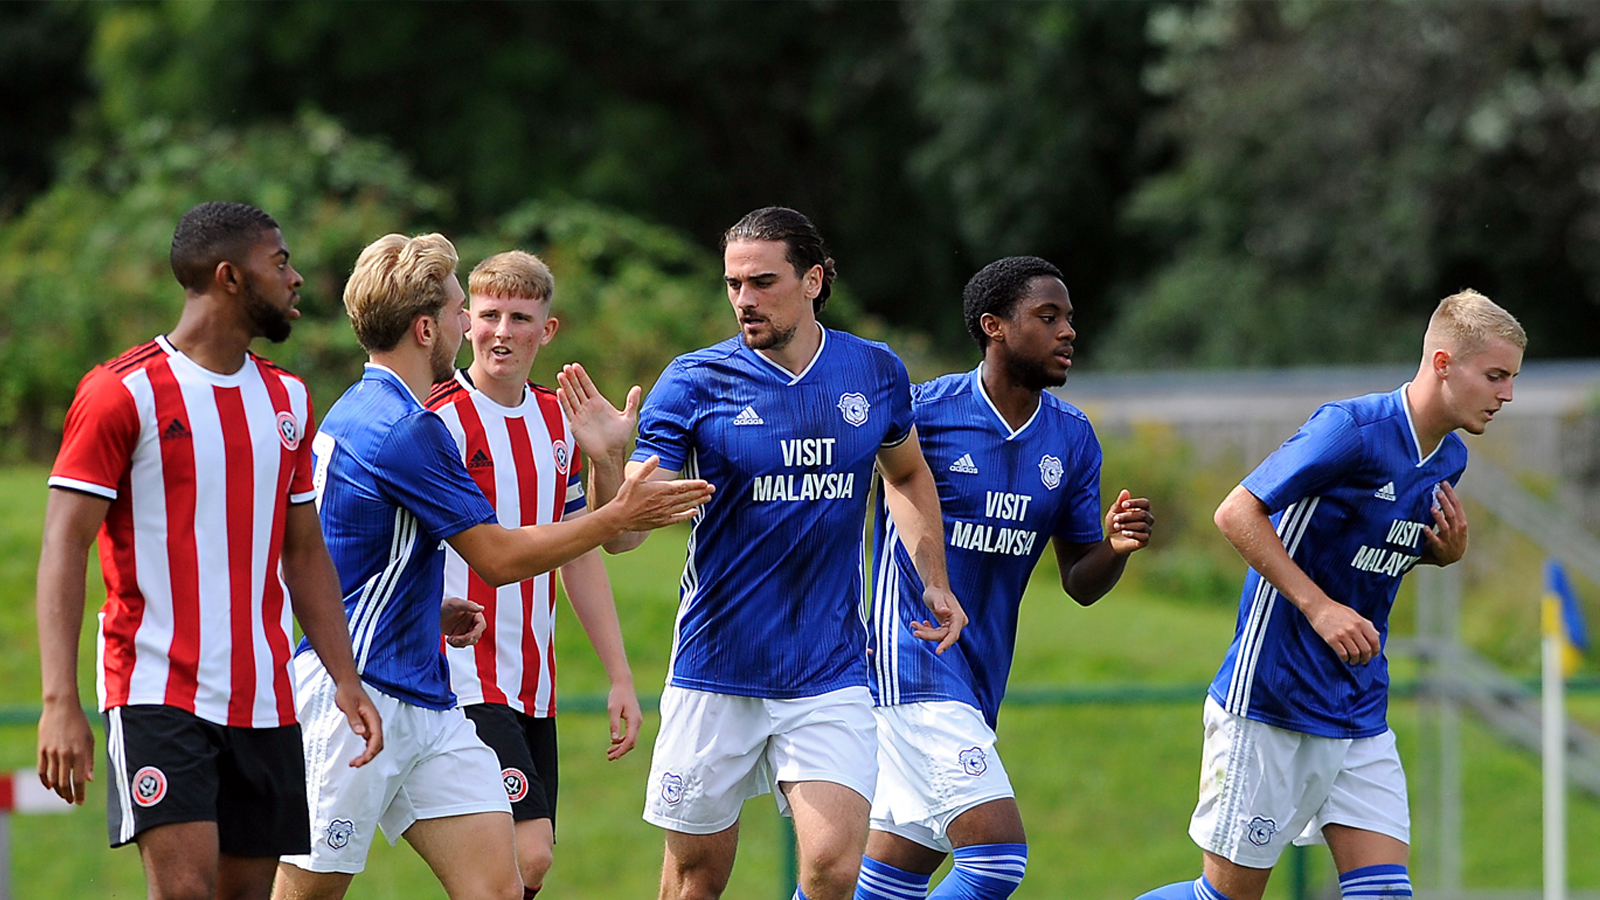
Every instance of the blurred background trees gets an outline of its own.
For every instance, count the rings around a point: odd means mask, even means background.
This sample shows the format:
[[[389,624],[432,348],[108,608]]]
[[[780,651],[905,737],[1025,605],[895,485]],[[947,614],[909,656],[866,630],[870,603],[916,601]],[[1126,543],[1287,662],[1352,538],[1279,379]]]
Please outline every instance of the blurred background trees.
[[[386,231],[443,230],[461,246],[464,265],[513,244],[548,256],[556,273],[563,334],[542,367],[581,358],[612,392],[653,378],[670,355],[732,333],[717,278],[716,237],[746,210],[775,202],[803,209],[818,222],[839,260],[842,288],[829,320],[891,341],[921,377],[975,360],[958,315],[960,287],[974,270],[1001,254],[1036,253],[1062,265],[1077,304],[1082,360],[1092,368],[1271,365],[1410,359],[1424,318],[1441,295],[1473,285],[1513,309],[1530,328],[1533,357],[1600,353],[1600,8],[1584,3],[1082,2],[582,2],[548,3],[0,2],[0,293],[0,454],[46,455],[77,377],[96,361],[169,326],[182,299],[164,264],[172,223],[193,202],[218,196],[256,202],[278,217],[308,283],[296,337],[266,352],[310,378],[324,406],[361,359],[339,313],[342,281],[360,246]]]

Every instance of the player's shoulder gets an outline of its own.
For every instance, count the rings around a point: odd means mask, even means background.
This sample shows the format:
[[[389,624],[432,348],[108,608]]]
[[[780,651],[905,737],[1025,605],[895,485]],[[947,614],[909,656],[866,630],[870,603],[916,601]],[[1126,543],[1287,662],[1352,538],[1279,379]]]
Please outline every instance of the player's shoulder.
[[[667,371],[677,370],[692,371],[700,367],[726,361],[737,356],[742,343],[738,336],[734,336],[713,345],[679,355],[668,364]]]
[[[879,362],[892,362],[897,365],[903,365],[899,357],[887,343],[859,336],[846,331],[830,329],[827,332],[828,340],[836,349],[870,358]]]
[[[529,380],[527,383],[527,389],[536,397],[548,401],[552,401],[556,399],[556,391],[545,386]]]
[[[262,378],[276,378],[282,381],[304,386],[304,380],[294,373],[288,370],[269,359],[258,355],[251,351],[247,351],[251,359],[253,359]]]
[[[437,410],[452,404],[466,400],[470,394],[470,390],[457,379],[453,377],[444,381],[435,384],[423,403],[424,407],[430,410]]]
[[[1090,423],[1087,414],[1070,402],[1050,391],[1046,390],[1041,393],[1041,415],[1049,416],[1057,422],[1066,424],[1072,427],[1088,427]]]
[[[86,382],[90,376],[104,376],[119,380],[132,372],[148,366],[165,358],[166,350],[159,341],[153,339],[135,346],[93,368],[85,378]]]
[[[971,388],[972,372],[943,374],[928,381],[912,384],[911,391],[914,403],[921,405],[942,404],[969,399],[972,395]]]
[[[1347,416],[1353,425],[1362,428],[1399,417],[1403,418],[1405,414],[1402,404],[1397,401],[1397,392],[1377,392],[1329,402],[1320,407],[1315,414],[1342,415]]]

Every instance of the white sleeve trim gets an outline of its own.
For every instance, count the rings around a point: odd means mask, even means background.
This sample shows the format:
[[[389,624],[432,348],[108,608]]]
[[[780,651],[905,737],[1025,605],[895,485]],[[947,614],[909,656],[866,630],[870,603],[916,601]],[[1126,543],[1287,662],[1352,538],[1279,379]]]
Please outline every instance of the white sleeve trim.
[[[53,488],[67,489],[86,493],[109,500],[115,500],[119,494],[116,489],[85,481],[59,476],[51,476],[48,480],[48,485]]]

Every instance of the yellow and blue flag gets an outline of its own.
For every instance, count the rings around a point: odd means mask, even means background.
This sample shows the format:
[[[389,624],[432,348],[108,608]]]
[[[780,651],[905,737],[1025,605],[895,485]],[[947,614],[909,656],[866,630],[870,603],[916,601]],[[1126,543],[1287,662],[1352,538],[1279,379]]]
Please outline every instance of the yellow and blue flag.
[[[1549,559],[1545,567],[1545,590],[1542,606],[1542,618],[1544,633],[1560,641],[1562,672],[1564,677],[1570,677],[1578,668],[1583,654],[1588,648],[1587,633],[1580,606],[1564,570],[1557,560]]]

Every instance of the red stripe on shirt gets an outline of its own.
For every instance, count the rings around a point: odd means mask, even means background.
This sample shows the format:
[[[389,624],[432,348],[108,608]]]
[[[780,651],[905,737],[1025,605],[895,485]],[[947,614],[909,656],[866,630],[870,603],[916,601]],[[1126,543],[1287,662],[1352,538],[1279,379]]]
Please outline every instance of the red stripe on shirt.
[[[496,589],[481,578],[468,565],[468,599],[482,606],[485,619],[489,625],[474,647],[474,656],[484,702],[505,704],[507,698],[496,682],[497,673],[495,621],[498,603]],[[469,473],[492,507],[496,504],[495,468],[484,425],[470,397],[464,394],[455,404],[465,438],[465,460]],[[481,453],[491,464],[474,467],[470,462]]]
[[[514,464],[519,475],[517,480],[522,524],[538,524],[539,485],[526,418],[521,417],[506,417],[505,422]],[[522,653],[524,664],[519,695],[525,710],[534,710],[542,667],[541,652],[532,624],[534,620],[534,578],[521,581],[520,590],[523,610]]]
[[[98,540],[102,572],[107,585],[107,598],[103,611],[102,627],[103,643],[103,670],[106,689],[105,709],[126,705],[130,694],[131,681],[136,661],[135,636],[143,620],[147,600],[138,586],[138,572],[133,539],[133,512],[131,498],[131,468],[124,470],[118,486],[118,499],[111,504],[99,533]],[[128,537],[124,540],[116,540],[119,535]]]
[[[195,460],[192,431],[182,393],[169,365],[164,361],[146,369],[152,387],[166,494],[167,552],[171,586],[174,631],[168,653],[169,667],[164,703],[192,712],[198,686],[197,675],[199,651],[200,607],[195,522],[196,513]]]
[[[254,606],[251,595],[254,494],[254,455],[243,402],[238,387],[213,387],[229,475],[225,482],[225,502],[231,682],[228,702],[227,725],[246,728],[253,724],[253,704],[256,687],[253,632]]]
[[[272,663],[274,697],[280,726],[293,724],[296,720],[292,683],[288,667],[291,651],[288,635],[281,626],[285,599],[279,572],[291,481],[308,479],[311,467],[308,458],[313,434],[309,393],[306,402],[306,421],[298,423],[301,437],[298,446],[292,450],[280,443],[281,453],[274,503],[273,519],[263,583],[262,622]],[[267,393],[276,414],[292,413],[287,390],[282,381],[282,371],[273,367],[262,373]]]
[[[566,471],[557,470],[554,477],[555,488],[551,502],[552,511],[551,522],[562,522],[567,497],[570,474],[579,466],[578,454],[574,441],[570,440],[557,396],[546,389],[540,389],[535,392],[552,447],[560,440],[566,448],[568,464]],[[556,715],[556,698],[555,687],[556,665],[553,629],[556,601],[556,577],[553,572],[548,580],[546,601],[552,627],[552,636],[546,651],[546,672],[551,686],[548,715]]]

